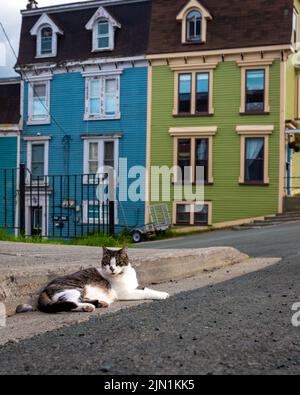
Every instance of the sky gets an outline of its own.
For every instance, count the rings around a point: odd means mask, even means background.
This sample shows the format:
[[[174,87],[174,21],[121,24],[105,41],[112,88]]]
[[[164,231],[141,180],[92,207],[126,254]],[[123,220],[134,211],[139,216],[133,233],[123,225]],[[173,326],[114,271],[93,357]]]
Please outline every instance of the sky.
[[[16,53],[18,53],[19,38],[20,34],[21,20],[20,10],[25,9],[28,2],[27,0],[16,0],[4,1],[2,0],[0,4],[0,20],[4,27],[7,33],[14,48]],[[0,78],[14,76],[15,74],[13,68],[16,62],[16,60],[12,52],[7,43],[2,31],[0,31]],[[76,0],[38,0],[39,6],[40,7],[50,6],[58,4],[63,4],[76,2]]]

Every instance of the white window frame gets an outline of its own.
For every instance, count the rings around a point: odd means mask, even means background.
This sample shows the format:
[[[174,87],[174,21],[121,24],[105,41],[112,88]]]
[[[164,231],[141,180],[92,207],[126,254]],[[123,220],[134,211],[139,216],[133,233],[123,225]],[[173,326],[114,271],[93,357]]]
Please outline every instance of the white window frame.
[[[52,26],[45,24],[40,27],[37,36],[37,58],[43,58],[56,57],[57,55],[57,34],[54,33]],[[50,28],[52,31],[52,49],[51,53],[45,54],[42,53],[42,30],[45,28]]]
[[[89,169],[89,162],[90,154],[89,156],[90,150],[90,144],[93,143],[98,143],[98,167],[103,167],[104,165],[104,147],[106,142],[113,142],[114,144],[114,159],[116,175],[118,172],[119,150],[119,139],[117,138],[109,138],[109,136],[106,137],[108,138],[98,138],[84,139],[84,163],[83,165],[85,177],[84,178],[84,183],[86,184],[90,183],[90,184],[94,181],[88,179]]]
[[[88,209],[89,205],[93,205],[98,202],[96,201],[98,200],[91,200],[89,201],[85,200],[83,201],[82,202],[82,223],[86,225],[98,225],[99,223],[99,218],[93,219],[94,218],[89,218],[88,213]],[[115,224],[118,224],[119,222],[118,211],[118,202],[115,202]],[[102,210],[101,212],[100,218],[100,224],[102,224],[103,223],[101,220],[104,220],[101,218],[102,216]],[[104,224],[108,224],[108,218],[107,216],[107,220],[104,221],[104,223]]]
[[[299,38],[299,16],[298,12],[294,7],[293,14],[293,26],[292,41],[295,46],[297,45]],[[295,38],[295,25],[294,27],[295,17],[296,19],[296,30],[297,28],[296,35],[296,41]]]
[[[108,12],[104,7],[100,6],[96,12],[91,18],[86,25],[86,29],[92,31],[92,52],[114,51],[115,46],[115,29],[122,27]],[[109,28],[109,43],[108,47],[102,48],[98,48],[98,23],[102,21],[107,21]]]
[[[31,36],[36,36],[36,58],[47,58],[56,57],[57,55],[57,40],[58,42],[57,36],[58,34],[63,35],[64,33],[52,20],[46,13],[45,13],[41,15],[41,16],[32,28],[30,32]],[[43,28],[48,27],[52,29],[52,52],[48,54],[42,54],[41,47],[41,32]]]
[[[114,28],[108,19],[100,19],[94,24],[93,31],[93,52],[112,51],[114,50]],[[99,47],[98,44],[98,39],[100,38],[98,30],[98,24],[102,22],[106,22],[108,25],[108,38],[109,38],[107,47]]]
[[[49,124],[51,123],[50,106],[50,101],[51,91],[50,93],[51,88],[50,79],[45,80],[41,80],[35,79],[36,80],[32,80],[28,81],[28,116],[27,125],[44,125]],[[45,84],[46,88],[46,98],[47,116],[43,119],[37,120],[39,119],[33,119],[33,115],[34,113],[33,109],[34,103],[34,86],[37,85],[43,85],[41,84]]]
[[[44,180],[40,180],[40,185],[46,184],[47,183],[47,179],[49,168],[49,142],[50,138],[46,138],[33,140],[27,140],[27,168],[29,172],[29,174],[27,174],[26,183],[30,185],[30,175],[32,171],[32,146],[37,145],[44,145],[44,176],[45,176]],[[32,184],[37,184],[37,180],[32,180]]]
[[[85,100],[85,109],[84,120],[115,120],[121,118],[120,105],[120,83],[121,85],[120,73],[112,73],[114,74],[109,74],[94,76],[86,76],[85,91],[86,89]],[[105,110],[106,94],[106,81],[112,79],[116,80],[116,111],[114,115],[107,115]],[[90,107],[90,82],[94,80],[98,80],[100,85],[100,108],[98,114],[92,114]]]

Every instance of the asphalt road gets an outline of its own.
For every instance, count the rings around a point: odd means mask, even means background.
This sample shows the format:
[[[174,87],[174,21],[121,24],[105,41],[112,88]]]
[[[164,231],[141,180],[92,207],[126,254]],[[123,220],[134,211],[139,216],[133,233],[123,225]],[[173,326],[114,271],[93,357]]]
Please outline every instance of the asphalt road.
[[[95,318],[87,322],[41,335],[29,340],[18,343],[9,344],[0,348],[0,374],[176,374],[300,374],[300,328],[294,328],[291,323],[292,313],[291,306],[300,300],[299,224],[269,229],[264,235],[257,231],[233,232],[236,238],[240,238],[243,250],[257,254],[278,255],[284,251],[285,258],[282,262],[266,269],[216,285],[176,295],[168,300],[144,305],[103,317]],[[232,245],[223,242],[233,240],[229,236],[231,232],[222,232],[204,236],[214,237],[217,245]],[[198,246],[208,242],[198,236]]]
[[[227,230],[217,231],[185,237],[161,241],[144,243],[137,246],[138,248],[171,249],[176,248],[180,249],[189,248],[198,248],[218,246],[229,246],[234,247],[247,254],[254,257],[283,257],[300,254],[300,223],[293,223],[257,229],[243,230]]]

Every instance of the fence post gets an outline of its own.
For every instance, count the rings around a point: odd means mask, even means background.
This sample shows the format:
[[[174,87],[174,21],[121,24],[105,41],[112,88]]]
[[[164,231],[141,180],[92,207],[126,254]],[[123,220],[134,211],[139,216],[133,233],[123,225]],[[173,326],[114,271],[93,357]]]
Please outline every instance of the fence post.
[[[19,173],[20,171],[19,178],[19,183],[20,187],[19,194],[19,215],[20,231],[20,235],[25,236],[25,186],[26,188],[25,182],[26,176],[25,171],[25,166],[24,164],[20,164]]]
[[[109,232],[110,236],[114,236],[115,234],[115,202],[113,201],[109,201]]]

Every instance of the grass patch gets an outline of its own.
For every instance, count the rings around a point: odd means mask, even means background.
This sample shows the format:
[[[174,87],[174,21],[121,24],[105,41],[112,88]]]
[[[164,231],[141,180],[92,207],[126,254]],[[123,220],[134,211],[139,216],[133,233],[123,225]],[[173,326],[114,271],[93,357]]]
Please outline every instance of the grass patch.
[[[4,241],[24,243],[44,244],[57,245],[66,245],[89,246],[98,247],[102,246],[109,247],[122,247],[125,245],[131,245],[131,236],[126,231],[114,237],[102,234],[95,234],[84,237],[71,240],[50,239],[46,239],[38,236],[34,237],[24,237],[20,236],[16,237],[8,232],[6,229],[0,228],[0,241]]]

